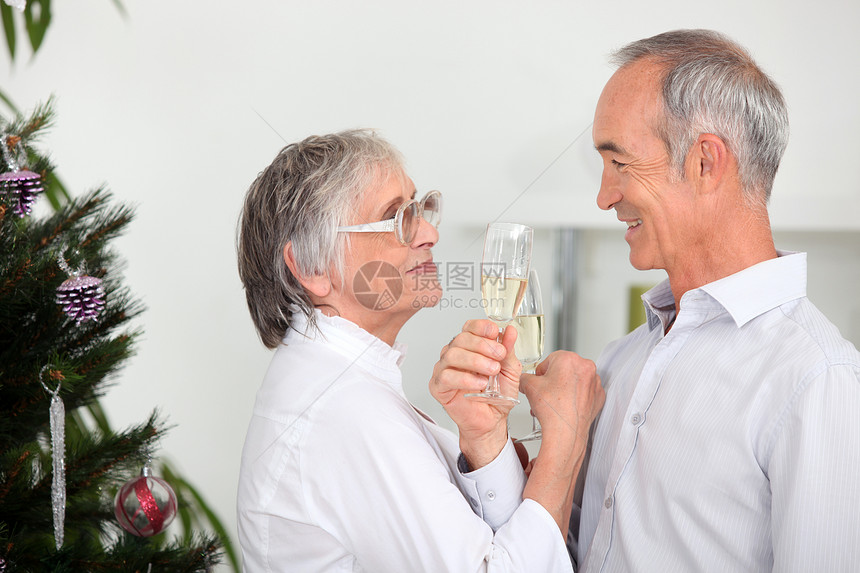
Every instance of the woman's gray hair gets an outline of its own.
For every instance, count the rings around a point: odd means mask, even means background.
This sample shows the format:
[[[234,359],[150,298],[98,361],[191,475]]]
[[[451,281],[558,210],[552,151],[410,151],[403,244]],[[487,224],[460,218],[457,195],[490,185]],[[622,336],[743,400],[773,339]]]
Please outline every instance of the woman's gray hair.
[[[621,68],[643,59],[654,60],[662,69],[662,93],[665,116],[655,130],[667,148],[675,175],[683,178],[684,161],[691,146],[702,133],[712,133],[721,138],[737,159],[741,183],[748,199],[762,206],[767,203],[778,167],[788,142],[789,130],[787,108],[780,89],[766,73],[759,68],[745,49],[720,33],[708,30],[676,30],[634,42],[620,49],[611,56],[611,62]]]
[[[312,136],[283,148],[272,163],[260,173],[247,192],[238,227],[238,266],[251,316],[262,342],[269,348],[276,348],[292,323],[292,315],[297,309],[307,316],[310,324],[315,327],[314,306],[298,279],[289,271],[284,259],[284,247],[292,240],[292,250],[299,273],[304,276],[343,275],[344,252],[348,244],[348,236],[337,233],[337,227],[355,222],[355,212],[362,196],[375,185],[384,184],[390,176],[403,177],[403,158],[390,143],[368,130],[351,130],[327,135]]]

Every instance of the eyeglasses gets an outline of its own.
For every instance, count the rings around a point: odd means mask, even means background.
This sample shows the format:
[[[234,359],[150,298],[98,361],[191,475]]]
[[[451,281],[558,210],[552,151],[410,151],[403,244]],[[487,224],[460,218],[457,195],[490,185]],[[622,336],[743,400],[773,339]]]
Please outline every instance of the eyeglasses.
[[[441,217],[442,197],[440,191],[430,191],[419,201],[413,199],[402,203],[393,218],[377,222],[338,227],[337,232],[394,232],[397,239],[402,245],[408,245],[415,239],[422,217],[434,227],[438,227]]]

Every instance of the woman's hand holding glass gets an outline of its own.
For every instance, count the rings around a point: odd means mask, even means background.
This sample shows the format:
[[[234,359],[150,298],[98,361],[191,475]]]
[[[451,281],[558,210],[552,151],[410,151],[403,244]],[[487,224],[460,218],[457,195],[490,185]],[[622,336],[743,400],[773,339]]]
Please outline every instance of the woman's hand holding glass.
[[[507,417],[515,403],[509,400],[493,403],[466,398],[466,394],[482,390],[486,384],[488,376],[497,375],[501,393],[510,396],[518,395],[521,365],[513,350],[517,331],[512,327],[505,329],[501,342],[497,341],[498,328],[491,320],[469,320],[458,335],[442,349],[439,360],[435,366],[430,385],[430,393],[444,408],[459,429],[461,450],[473,470],[485,465],[495,458],[507,442]]]

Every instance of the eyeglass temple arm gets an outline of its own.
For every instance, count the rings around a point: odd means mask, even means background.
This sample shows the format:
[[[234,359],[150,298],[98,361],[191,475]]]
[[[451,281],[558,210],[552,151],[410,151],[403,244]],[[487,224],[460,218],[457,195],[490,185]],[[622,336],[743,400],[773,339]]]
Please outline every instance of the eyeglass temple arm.
[[[366,223],[349,226],[338,227],[338,232],[388,232],[394,230],[395,220],[393,219],[390,219],[371,223]]]

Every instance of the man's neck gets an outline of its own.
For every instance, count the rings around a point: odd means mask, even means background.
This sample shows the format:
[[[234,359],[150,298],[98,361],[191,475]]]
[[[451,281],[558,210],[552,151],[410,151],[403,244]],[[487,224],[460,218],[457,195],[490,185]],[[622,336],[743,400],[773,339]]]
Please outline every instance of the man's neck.
[[[687,292],[734,274],[757,264],[778,257],[769,225],[758,220],[756,225],[747,225],[731,233],[715,238],[702,253],[686,255],[682,264],[670,269],[666,269],[674,298],[676,311],[680,312],[681,308],[680,303],[682,296]]]

